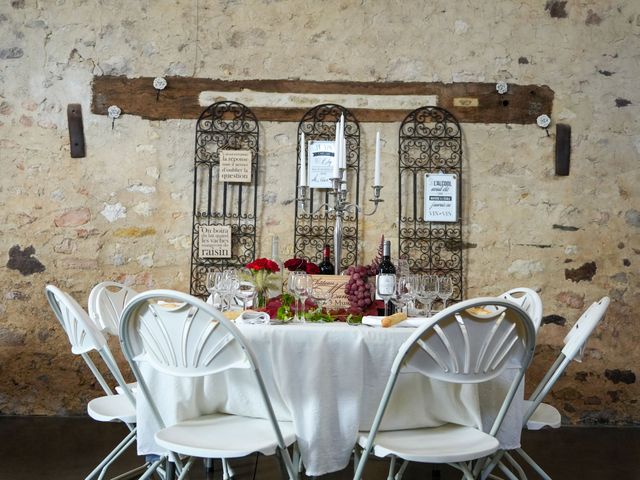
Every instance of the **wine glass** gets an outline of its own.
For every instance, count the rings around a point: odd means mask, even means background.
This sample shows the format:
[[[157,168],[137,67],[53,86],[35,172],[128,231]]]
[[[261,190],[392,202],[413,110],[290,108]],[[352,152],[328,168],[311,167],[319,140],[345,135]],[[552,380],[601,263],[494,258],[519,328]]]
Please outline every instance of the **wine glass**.
[[[433,301],[437,298],[438,286],[438,281],[436,275],[426,274],[421,277],[420,281],[420,285],[418,293],[418,297],[421,301],[427,305],[427,316],[430,317],[432,312],[432,307]]]
[[[447,300],[452,296],[453,292],[453,284],[452,280],[450,276],[442,276],[438,278],[438,296],[443,302],[443,308],[447,308]]]
[[[384,308],[385,316],[389,314],[389,310],[388,305],[389,299],[394,295],[396,288],[396,278],[395,274],[390,274],[380,273],[376,278],[376,290],[379,297],[383,299],[384,303]]]
[[[247,301],[254,298],[256,294],[256,286],[252,282],[248,281],[239,281],[237,284],[237,288],[234,294],[239,297],[242,301],[243,305],[243,311],[247,311]]]
[[[207,273],[205,285],[208,292],[209,292],[212,305],[216,306],[216,296],[218,296],[218,286],[220,282],[221,278],[222,272],[211,270],[210,269]]]
[[[301,315],[298,319],[302,322],[305,322],[305,304],[306,300],[312,291],[312,278],[305,272],[298,272],[299,274],[294,276],[294,289],[301,301]]]
[[[287,282],[287,287],[290,293],[294,296],[295,300],[295,306],[294,310],[293,323],[298,322],[299,300],[299,296],[296,290],[295,281],[296,277],[306,272],[296,271],[290,271]]]

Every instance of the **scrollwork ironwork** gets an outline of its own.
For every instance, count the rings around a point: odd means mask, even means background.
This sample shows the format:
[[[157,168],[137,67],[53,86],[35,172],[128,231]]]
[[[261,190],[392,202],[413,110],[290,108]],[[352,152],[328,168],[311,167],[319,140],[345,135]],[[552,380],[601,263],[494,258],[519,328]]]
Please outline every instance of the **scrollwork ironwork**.
[[[400,181],[398,242],[400,257],[406,258],[412,272],[431,273],[441,275],[447,274],[452,278],[454,286],[453,300],[461,300],[464,295],[464,287],[461,214],[457,216],[459,221],[450,223],[425,222],[423,216],[423,203],[421,199],[424,194],[424,173],[447,173],[456,174],[460,186],[462,177],[462,133],[460,125],[452,114],[446,110],[438,107],[422,107],[410,113],[401,124],[399,132],[399,177]]]
[[[359,174],[360,170],[360,127],[356,117],[347,109],[337,104],[323,104],[315,107],[305,113],[298,126],[298,140],[301,132],[304,132],[306,141],[334,141],[336,123],[344,114],[345,127],[347,176],[349,180],[349,189],[350,201],[356,204],[360,204]],[[330,203],[328,189],[312,189],[307,211],[303,211],[296,201],[294,237],[294,256],[318,262],[322,260],[322,248],[324,244],[330,245],[335,252],[334,239],[333,240],[335,216],[333,212],[322,211],[312,214],[320,205]],[[343,217],[342,253],[341,264],[342,269],[357,263],[358,247],[358,210]],[[296,169],[300,167],[300,147],[298,143]],[[296,181],[296,192],[299,182],[299,177]]]
[[[213,104],[203,111],[196,124],[194,164],[194,181],[191,271],[191,294],[204,298],[209,294],[206,288],[206,273],[211,269],[239,268],[255,259],[256,247],[256,224],[259,140],[259,127],[257,118],[249,108],[237,102],[225,101]],[[252,184],[218,182],[219,154],[220,150],[247,150],[251,152]],[[199,258],[199,239],[201,225],[227,225],[231,227],[232,247],[230,258]]]

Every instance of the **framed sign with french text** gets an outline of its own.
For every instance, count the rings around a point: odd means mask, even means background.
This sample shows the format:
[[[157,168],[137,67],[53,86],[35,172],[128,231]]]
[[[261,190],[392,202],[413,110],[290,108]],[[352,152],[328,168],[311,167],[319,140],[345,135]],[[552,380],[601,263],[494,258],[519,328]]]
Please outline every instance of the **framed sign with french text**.
[[[219,182],[226,182],[251,183],[252,179],[252,152],[249,150],[219,150]]]
[[[227,225],[199,225],[199,258],[231,258],[231,227]]]
[[[335,142],[331,141],[310,141],[308,145],[308,186],[311,188],[332,188],[332,184],[330,180],[333,172],[334,153],[335,147]]]
[[[427,173],[424,176],[424,220],[431,222],[456,222],[458,218],[457,200],[458,196],[457,174]]]

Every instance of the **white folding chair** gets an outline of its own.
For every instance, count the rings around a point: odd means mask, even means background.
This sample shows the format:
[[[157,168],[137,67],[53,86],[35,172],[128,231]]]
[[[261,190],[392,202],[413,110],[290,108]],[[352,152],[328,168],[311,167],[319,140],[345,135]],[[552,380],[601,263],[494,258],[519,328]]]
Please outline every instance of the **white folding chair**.
[[[458,303],[441,311],[420,328],[401,346],[392,366],[391,373],[370,431],[359,436],[358,443],[363,449],[353,480],[360,480],[370,452],[379,457],[401,458],[407,461],[449,464],[463,472],[466,479],[475,479],[484,463],[478,462],[498,451],[500,444],[495,436],[514,397],[525,370],[532,358],[535,345],[535,331],[528,314],[512,302],[499,298],[488,297],[474,299]],[[399,374],[403,372],[418,372],[428,377],[456,384],[486,382],[499,376],[507,366],[517,370],[502,403],[490,431],[486,433],[477,428],[450,423],[437,427],[390,431],[378,431]]]
[[[106,281],[98,284],[91,290],[88,301],[88,312],[91,319],[99,328],[103,333],[115,336],[119,335],[119,320],[121,313],[125,306],[138,292],[131,288],[123,284],[111,281]]]
[[[169,290],[153,290],[137,295],[123,310],[120,327],[120,339],[123,351],[130,364],[138,383],[138,394],[144,396],[160,429],[155,436],[156,443],[169,451],[170,459],[179,463],[179,455],[191,457],[182,469],[179,479],[185,478],[195,457],[228,459],[242,457],[258,452],[267,455],[278,454],[283,470],[291,480],[297,479],[297,475],[287,448],[295,442],[293,423],[277,421],[253,352],[237,328],[218,311],[203,301],[187,294]],[[264,418],[251,418],[238,415],[215,413],[166,425],[139,367],[142,362],[162,373],[180,377],[200,377],[238,368],[249,370],[264,404]],[[140,480],[150,476],[149,471]]]
[[[581,362],[581,357],[589,337],[597,326],[604,318],[610,302],[606,296],[588,307],[565,337],[563,349],[553,364],[538,385],[526,404],[523,426],[529,430],[538,430],[544,427],[558,428],[561,424],[561,415],[556,408],[542,401],[573,360]],[[513,450],[533,468],[540,477],[546,480],[551,480],[551,477],[521,448]],[[515,468],[521,478],[527,477],[509,452],[500,452],[505,456],[513,468]],[[497,462],[494,458],[493,463]]]
[[[87,314],[77,302],[69,295],[52,285],[48,285],[45,290],[48,301],[56,317],[62,326],[71,344],[71,352],[82,357],[104,391],[106,395],[91,400],[87,406],[88,414],[97,421],[106,422],[119,421],[125,423],[130,431],[122,441],[104,458],[87,477],[87,480],[95,478],[103,479],[110,465],[136,440],[136,430],[135,426],[136,418],[134,396],[128,388],[104,336],[90,320]],[[110,372],[123,392],[122,394],[115,394],[99,369],[88,353],[97,351]],[[139,472],[147,466],[143,466],[129,473],[133,474]]]
[[[543,308],[542,301],[538,293],[531,289],[523,287],[516,287],[502,294],[501,297],[511,301],[515,303],[528,313],[533,323],[536,333],[541,325],[543,314]]]

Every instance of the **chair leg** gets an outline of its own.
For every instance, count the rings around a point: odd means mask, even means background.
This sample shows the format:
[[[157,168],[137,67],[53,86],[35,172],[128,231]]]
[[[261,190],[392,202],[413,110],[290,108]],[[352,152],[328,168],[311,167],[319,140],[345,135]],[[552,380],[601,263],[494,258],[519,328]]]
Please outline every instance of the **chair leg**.
[[[136,430],[134,429],[102,460],[86,478],[85,480],[90,480],[100,473],[99,479],[103,477],[109,465],[125,451],[136,439]]]
[[[404,460],[404,461],[400,468],[396,474],[394,478],[394,480],[401,480],[404,474],[404,473],[408,466],[410,462],[408,460]]]
[[[221,460],[222,464],[223,476],[223,480],[229,480],[234,477],[234,472],[227,460],[228,459],[222,458]]]
[[[389,469],[388,473],[387,480],[394,480],[395,464],[396,464],[397,456],[393,455],[390,460]]]
[[[515,450],[536,472],[539,476],[545,480],[552,480],[550,476],[521,448],[515,449]]]
[[[509,453],[510,452],[506,452],[505,451],[504,456],[510,464],[516,471],[518,475],[520,480],[527,480],[527,478],[526,474],[522,468],[518,463]]]
[[[151,477],[165,460],[168,458],[166,457],[161,457],[151,464],[145,473],[145,474],[140,477],[139,480],[145,480]],[[165,480],[169,479],[168,475],[165,474]]]

